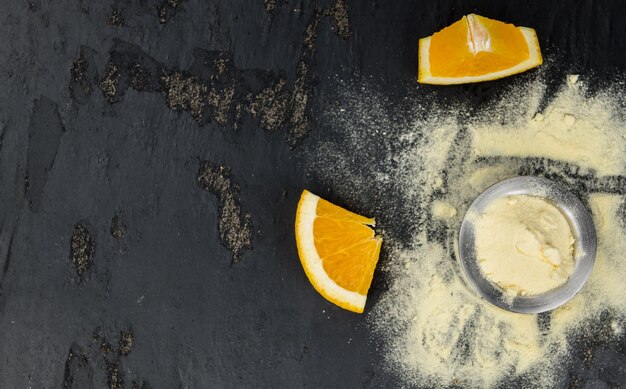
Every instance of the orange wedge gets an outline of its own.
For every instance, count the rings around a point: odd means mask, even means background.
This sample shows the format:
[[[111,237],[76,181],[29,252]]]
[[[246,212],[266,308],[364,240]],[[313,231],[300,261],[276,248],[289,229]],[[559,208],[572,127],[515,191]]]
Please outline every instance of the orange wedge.
[[[497,79],[519,73],[540,65],[543,61],[535,30],[531,28],[516,26],[477,15],[470,14],[429,37],[419,40],[419,59],[418,82],[429,84],[441,84],[446,85],[479,82]]]
[[[308,279],[317,291],[329,301],[345,309],[359,313],[363,312],[368,292],[379,256],[382,240],[369,226],[375,226],[375,220],[358,215],[324,200],[305,189],[301,196],[296,213],[295,231],[299,257]]]

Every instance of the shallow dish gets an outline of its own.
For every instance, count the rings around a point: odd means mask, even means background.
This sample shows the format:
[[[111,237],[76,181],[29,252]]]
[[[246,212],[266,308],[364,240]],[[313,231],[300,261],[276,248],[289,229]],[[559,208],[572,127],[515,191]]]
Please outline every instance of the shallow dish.
[[[577,197],[554,182],[543,178],[526,176],[519,176],[502,181],[490,187],[480,194],[469,207],[462,222],[459,234],[458,250],[461,266],[471,286],[482,296],[494,305],[507,310],[520,313],[539,313],[551,310],[567,302],[578,293],[585,283],[590,275],[595,261],[596,249],[596,233],[592,218],[585,206]],[[473,224],[469,221],[468,216],[474,213],[481,214],[490,203],[496,199],[512,195],[528,195],[540,197],[549,201],[559,209],[565,217],[570,225],[575,240],[574,247],[575,266],[571,275],[565,283],[559,287],[542,294],[525,296],[507,297],[502,289],[485,278],[479,267],[475,250],[475,238]]]

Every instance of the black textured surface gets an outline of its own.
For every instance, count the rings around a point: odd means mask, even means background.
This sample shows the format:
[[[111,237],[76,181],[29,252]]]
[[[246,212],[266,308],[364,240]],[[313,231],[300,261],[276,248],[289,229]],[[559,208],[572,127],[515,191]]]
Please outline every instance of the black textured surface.
[[[479,85],[415,88],[417,40],[472,12],[536,29],[546,57],[560,65],[551,67],[548,79],[561,80],[566,73],[587,74],[600,85],[626,67],[626,8],[621,1],[358,1],[234,0],[211,2],[196,0],[29,0],[4,2],[1,19],[0,112],[0,382],[2,388],[134,388],[389,387],[399,384],[381,370],[379,353],[362,317],[325,303],[308,284],[297,257],[293,235],[294,211],[301,189],[307,187],[339,203],[371,215],[366,201],[347,205],[347,199],[304,173],[300,147],[324,137],[325,124],[317,120],[338,77],[353,85],[374,79],[392,103],[425,94],[438,99],[478,104],[500,94],[508,79]],[[599,328],[580,341],[562,387],[608,387],[624,384],[625,349],[596,347],[605,329]],[[384,288],[385,280],[377,278],[370,303]],[[402,225],[382,219],[390,233]],[[365,199],[377,188],[363,188]]]

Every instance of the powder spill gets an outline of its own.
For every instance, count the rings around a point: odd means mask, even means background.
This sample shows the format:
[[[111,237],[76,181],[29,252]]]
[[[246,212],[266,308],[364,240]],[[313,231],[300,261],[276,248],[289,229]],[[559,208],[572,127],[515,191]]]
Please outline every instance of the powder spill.
[[[473,151],[476,156],[539,157],[548,158],[575,164],[582,168],[593,169],[598,176],[621,174],[624,170],[625,143],[621,131],[611,131],[606,124],[614,122],[613,111],[601,96],[589,99],[579,90],[570,87],[563,90],[541,116],[534,116],[535,112],[529,110],[517,115],[505,114],[512,123],[501,126],[496,126],[491,122],[486,123],[479,118],[475,119],[470,125],[473,143]],[[496,111],[497,117],[502,119],[504,112]]]
[[[518,386],[547,388],[573,380],[582,368],[571,365],[573,352],[593,355],[595,349],[624,349],[623,325],[626,314],[626,259],[626,232],[623,225],[626,164],[626,128],[619,86],[591,93],[579,77],[569,76],[554,96],[546,96],[547,88],[540,75],[535,80],[515,83],[498,101],[486,103],[476,109],[459,104],[443,107],[423,100],[410,102],[413,112],[404,108],[390,109],[385,99],[371,88],[355,90],[343,87],[334,110],[327,112],[324,118],[330,127],[327,138],[314,145],[307,161],[314,175],[334,188],[343,199],[374,208],[385,228],[387,258],[382,269],[391,283],[367,316],[377,339],[382,338],[385,369],[398,376],[408,387],[498,387],[514,383]],[[466,283],[455,254],[456,237],[463,213],[479,193],[497,181],[518,175],[535,175],[552,179],[579,196],[592,212],[598,235],[598,250],[593,273],[582,291],[564,306],[540,316],[511,313],[500,309],[479,298]],[[625,378],[616,373],[604,378],[609,385],[620,385]],[[367,194],[358,195],[373,187],[384,195],[378,197]],[[397,129],[397,135],[384,137],[384,128]],[[359,155],[376,156],[376,162],[363,162]]]

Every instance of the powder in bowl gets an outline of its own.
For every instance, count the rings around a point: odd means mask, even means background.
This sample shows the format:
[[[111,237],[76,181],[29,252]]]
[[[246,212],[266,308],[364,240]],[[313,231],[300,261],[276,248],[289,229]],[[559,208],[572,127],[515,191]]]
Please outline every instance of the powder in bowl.
[[[574,238],[568,221],[558,208],[545,199],[539,197],[526,195],[511,195],[495,199],[480,215],[476,215],[474,222],[476,253],[479,267],[485,278],[499,286],[511,297],[541,294],[557,288],[565,283],[574,270]]]

